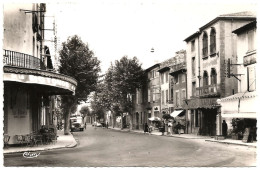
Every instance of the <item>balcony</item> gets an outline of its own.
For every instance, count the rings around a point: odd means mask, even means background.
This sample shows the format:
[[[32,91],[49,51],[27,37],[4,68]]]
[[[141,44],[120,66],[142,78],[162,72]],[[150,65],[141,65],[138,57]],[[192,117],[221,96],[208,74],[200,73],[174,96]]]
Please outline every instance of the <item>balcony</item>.
[[[5,66],[9,66],[20,67],[25,68],[41,70],[39,69],[45,69],[45,67],[43,63],[39,58],[26,54],[18,52],[7,50],[3,50],[4,67]]]
[[[196,89],[196,96],[203,97],[218,96],[220,95],[220,85],[218,84],[219,85],[213,84],[215,85],[209,85],[197,88]]]

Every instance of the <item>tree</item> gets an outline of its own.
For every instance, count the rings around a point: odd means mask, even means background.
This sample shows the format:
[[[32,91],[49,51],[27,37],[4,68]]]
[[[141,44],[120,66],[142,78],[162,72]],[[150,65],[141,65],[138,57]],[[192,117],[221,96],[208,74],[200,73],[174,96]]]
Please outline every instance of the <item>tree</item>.
[[[79,112],[84,116],[82,117],[90,116],[90,110],[88,106],[82,106]]]
[[[130,58],[126,57],[128,56],[124,56],[119,60],[115,60],[115,65],[111,65],[106,75],[105,80],[105,84],[107,85],[108,95],[110,99],[110,104],[109,102],[110,107],[113,112],[112,112],[114,115],[119,113],[123,117],[123,112],[128,112],[131,117],[132,115],[131,111],[133,107],[132,99],[131,101],[132,96],[136,91],[137,88],[141,88],[145,83],[146,82],[146,78],[144,70],[142,69],[141,65],[136,57]],[[130,122],[130,129],[132,126],[132,122]],[[122,127],[123,129],[123,124]]]
[[[62,106],[64,113],[65,122],[64,131],[64,135],[69,134],[69,118],[71,113],[77,104],[79,99],[86,99],[90,92],[95,91],[98,78],[98,75],[100,71],[100,61],[95,57],[93,52],[89,48],[87,44],[83,43],[81,39],[76,34],[75,36],[69,37],[66,42],[62,42],[62,48],[59,52],[60,59],[60,63],[59,72],[63,74],[67,75],[76,79],[78,84],[77,85],[74,96],[62,96]]]

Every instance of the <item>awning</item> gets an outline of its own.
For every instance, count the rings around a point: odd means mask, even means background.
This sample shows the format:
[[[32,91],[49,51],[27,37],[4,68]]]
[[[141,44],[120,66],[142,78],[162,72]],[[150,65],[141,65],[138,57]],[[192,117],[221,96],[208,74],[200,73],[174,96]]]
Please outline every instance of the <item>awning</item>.
[[[173,112],[170,114],[170,115],[175,118],[175,117],[179,115],[183,110],[177,110]]]
[[[153,121],[158,121],[162,120],[158,117],[150,117],[152,118],[148,118],[148,120]]]
[[[225,118],[231,117],[232,118],[251,118],[256,119],[256,113],[254,112],[242,112],[238,113],[222,113],[221,116]]]

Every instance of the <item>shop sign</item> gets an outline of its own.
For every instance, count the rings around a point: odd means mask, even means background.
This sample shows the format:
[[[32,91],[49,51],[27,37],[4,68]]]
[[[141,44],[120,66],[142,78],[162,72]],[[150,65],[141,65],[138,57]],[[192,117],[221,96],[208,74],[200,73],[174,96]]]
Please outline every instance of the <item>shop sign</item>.
[[[217,102],[217,98],[204,98],[202,99],[194,99],[188,100],[186,104],[184,106],[185,109],[200,108],[213,108],[219,105],[217,104],[216,100]]]

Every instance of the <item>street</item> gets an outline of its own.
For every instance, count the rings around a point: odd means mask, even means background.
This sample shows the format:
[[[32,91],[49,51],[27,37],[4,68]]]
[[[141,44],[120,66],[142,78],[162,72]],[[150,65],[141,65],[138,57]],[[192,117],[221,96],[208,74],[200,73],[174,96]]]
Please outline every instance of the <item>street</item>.
[[[38,157],[34,158],[24,158],[23,153],[7,154],[4,155],[4,166],[18,166],[41,167],[115,167],[122,166],[155,167],[153,166],[162,167],[166,166],[171,167],[231,167],[256,166],[256,148],[251,148],[244,146],[239,146],[207,142],[202,139],[187,139],[152,135],[118,131],[109,129],[97,128],[88,125],[86,130],[83,132],[73,132],[73,134],[78,143],[78,146],[74,148],[50,150],[51,151],[41,151],[35,153],[40,153]]]

